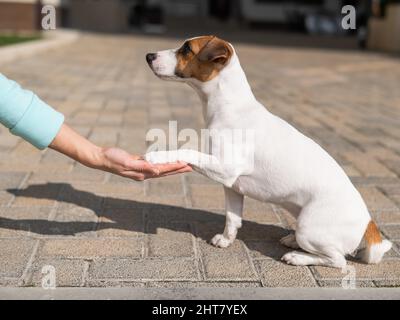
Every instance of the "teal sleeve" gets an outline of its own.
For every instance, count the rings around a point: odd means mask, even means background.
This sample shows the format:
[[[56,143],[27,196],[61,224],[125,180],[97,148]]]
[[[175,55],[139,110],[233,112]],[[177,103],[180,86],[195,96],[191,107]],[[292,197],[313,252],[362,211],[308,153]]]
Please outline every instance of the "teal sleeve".
[[[52,142],[59,131],[64,121],[64,116],[52,108],[30,91],[22,89],[17,83],[6,78],[0,72],[0,123],[9,128],[11,133],[21,137],[35,146],[40,149],[44,149]]]

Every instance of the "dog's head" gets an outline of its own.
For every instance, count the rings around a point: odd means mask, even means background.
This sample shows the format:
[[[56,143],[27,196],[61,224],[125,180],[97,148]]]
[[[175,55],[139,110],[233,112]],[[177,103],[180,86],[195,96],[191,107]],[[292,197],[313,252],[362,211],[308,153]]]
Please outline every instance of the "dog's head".
[[[201,82],[206,82],[211,80],[218,76],[219,74],[229,62],[234,54],[233,47],[227,42],[214,36],[202,36],[186,40],[180,48],[161,51],[154,53],[150,53],[146,55],[146,59],[153,72],[159,77],[163,79],[181,81],[195,79]]]

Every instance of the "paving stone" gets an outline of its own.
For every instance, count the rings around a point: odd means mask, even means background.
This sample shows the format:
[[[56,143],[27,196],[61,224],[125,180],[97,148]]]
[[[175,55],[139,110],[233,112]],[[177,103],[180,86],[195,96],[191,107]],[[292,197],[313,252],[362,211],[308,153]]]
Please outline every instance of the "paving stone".
[[[204,185],[202,184],[213,185],[217,185],[221,187],[222,189],[222,186],[218,183],[196,172],[193,172],[185,174],[185,180],[186,180],[188,184],[193,184],[200,185],[198,184]]]
[[[98,279],[90,280],[90,279],[85,281],[85,286],[88,287],[92,287],[97,288],[95,287],[105,288],[116,287],[120,288],[124,287],[135,288],[144,288],[146,283],[142,282],[133,280],[118,280],[111,279],[113,280],[105,279]]]
[[[125,239],[103,238],[94,239],[92,238],[83,238],[79,239],[63,239],[45,240],[41,246],[40,251],[40,256],[48,256],[72,258],[79,258],[88,259],[98,257],[123,257],[138,258],[142,256],[142,242],[137,239]]]
[[[149,194],[158,195],[158,194],[169,195],[182,195],[184,194],[182,182],[182,177],[178,175],[179,176],[164,177],[166,178],[160,179],[155,179],[148,181],[148,190]]]
[[[212,281],[202,281],[190,282],[182,281],[176,282],[172,281],[164,282],[148,282],[144,285],[149,288],[258,288],[262,286],[260,281],[216,281],[210,280]]]
[[[78,165],[71,172],[65,173],[58,173],[34,172],[32,176],[30,177],[29,182],[32,185],[42,184],[47,183],[54,184],[61,183],[66,184],[64,183],[84,182],[101,183],[104,179],[105,173],[101,172]]]
[[[48,218],[51,211],[51,207],[34,207],[30,208],[24,207],[19,207],[15,208],[3,208],[0,212],[0,237],[20,237],[33,235],[38,233],[42,233],[44,224],[45,226],[48,222]]]
[[[159,207],[166,206],[179,206],[184,207],[186,202],[185,201],[184,196],[154,196],[152,195],[148,196],[144,196],[138,195],[129,200],[127,199],[121,199],[121,197],[117,198],[104,198],[104,207],[107,208],[149,208],[151,205]]]
[[[259,241],[249,240],[244,242],[249,250],[250,254],[253,259],[260,259],[271,258],[276,260],[280,260],[283,255],[292,250],[280,244],[279,240],[273,241]]]
[[[55,270],[55,283],[56,287],[78,287],[82,285],[84,280],[84,271],[86,267],[86,263],[82,260],[62,259],[41,259],[34,261],[29,271],[30,275],[29,279],[25,285],[34,286],[40,287],[48,285],[46,281],[46,276],[50,275],[51,270]]]
[[[95,230],[98,219],[98,215],[100,214],[100,210],[94,210],[73,205],[63,206],[63,203],[58,206],[55,214],[52,214],[51,219],[43,229],[43,233],[47,236],[69,236],[86,237],[95,236]]]
[[[278,240],[288,234],[289,234],[289,230],[280,226],[273,225],[267,224],[262,224],[244,221],[240,230],[239,229],[238,238],[245,240],[245,241],[250,240],[254,240],[273,241]]]
[[[144,216],[143,209],[139,208],[105,208],[102,213],[97,226],[97,235],[103,237],[136,237],[144,235]]]
[[[192,235],[193,231],[189,224],[176,222],[177,223],[171,223],[165,224],[161,223],[147,223],[147,233],[149,233],[148,254],[149,257],[194,257],[194,240]]]
[[[235,280],[256,280],[257,278],[254,268],[242,244],[236,240],[229,248],[217,248],[203,241],[199,242],[200,249],[203,260],[206,279],[212,279],[217,281],[230,279]]]
[[[15,189],[19,187],[23,180],[26,175],[26,173],[22,172],[0,172],[0,190],[2,190],[6,191],[6,189]]]
[[[34,248],[36,241],[32,239],[0,239],[0,278],[7,277],[14,278],[18,278],[22,276],[26,266],[30,258]]]
[[[224,222],[225,213],[221,212],[212,212],[203,210],[187,208],[183,208],[174,206],[155,206],[146,209],[145,212],[146,212],[145,216],[147,221],[171,222],[182,221],[186,221],[191,223],[200,222],[217,221]]]
[[[392,240],[400,240],[400,224],[396,224],[398,225],[386,225],[382,227],[381,228],[382,232],[388,237]]]
[[[371,211],[377,211],[378,213],[384,211],[395,212],[399,212],[400,209],[389,199],[385,196],[378,190],[376,188],[366,187],[359,187],[358,189],[367,205],[368,209]]]
[[[0,207],[2,206],[6,206],[14,199],[14,195],[8,192],[0,190]]]
[[[385,260],[380,263],[375,265],[369,264],[365,264],[358,262],[349,262],[348,265],[355,267],[355,272],[356,280],[369,280],[378,281],[398,280],[400,277],[400,260]],[[342,270],[328,267],[317,266],[315,267],[311,267],[315,270],[316,279],[320,280],[324,280],[341,279],[347,274],[340,271]]]
[[[353,285],[357,288],[371,288],[376,287],[376,284],[372,281],[364,280],[366,281],[355,281],[355,283],[350,282],[345,280],[346,281],[336,280],[318,280],[317,282],[319,286],[326,288],[338,288],[347,289],[345,288],[351,289]]]
[[[345,152],[345,158],[352,162],[354,166],[366,176],[388,177],[395,176],[395,174],[377,161],[370,157],[365,154],[353,151]]]
[[[194,208],[209,209],[224,209],[225,206],[224,201],[224,192],[222,186],[214,185],[190,185],[190,189],[191,195],[192,205]]]
[[[384,212],[379,212],[375,213],[373,217],[374,219],[379,225],[393,223],[400,223],[400,212],[388,212],[382,211]]]
[[[32,184],[20,190],[10,191],[15,195],[15,199],[12,203],[12,207],[20,207],[43,206],[53,206],[58,197],[60,191],[63,186],[60,184],[43,184],[35,185],[37,184]]]
[[[272,224],[276,224],[280,223],[280,219],[276,214],[274,210],[273,205],[248,198],[246,196],[244,203],[243,213],[243,217],[250,221],[259,223]]]
[[[313,287],[317,286],[313,277],[310,271],[307,267],[292,266],[270,259],[265,260],[257,260],[255,263],[257,269],[260,275],[262,283],[264,287]]]
[[[158,281],[175,280],[198,280],[199,276],[197,270],[196,263],[193,259],[183,258],[177,258],[173,259],[153,259],[143,260],[121,259],[107,259],[97,260],[92,263],[89,270],[89,279],[105,279],[109,278],[118,279],[135,279],[143,281],[148,280]]]

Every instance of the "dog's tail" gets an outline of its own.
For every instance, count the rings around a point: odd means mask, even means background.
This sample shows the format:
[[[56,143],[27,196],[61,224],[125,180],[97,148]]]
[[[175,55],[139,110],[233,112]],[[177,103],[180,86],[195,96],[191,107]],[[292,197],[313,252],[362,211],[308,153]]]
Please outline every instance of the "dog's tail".
[[[368,225],[366,230],[364,234],[363,240],[365,241],[366,246],[361,255],[361,260],[369,264],[375,264],[379,263],[382,259],[384,254],[391,249],[392,245],[390,241],[383,239],[379,230],[375,222],[371,220]]]

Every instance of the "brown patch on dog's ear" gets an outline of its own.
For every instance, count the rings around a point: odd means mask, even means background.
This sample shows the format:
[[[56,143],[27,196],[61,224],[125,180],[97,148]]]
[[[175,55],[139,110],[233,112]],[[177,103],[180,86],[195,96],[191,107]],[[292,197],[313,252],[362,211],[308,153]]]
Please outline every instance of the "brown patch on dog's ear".
[[[211,62],[218,63],[224,65],[227,63],[232,54],[232,50],[229,44],[225,41],[213,36],[200,51],[197,56],[200,61],[205,62]]]
[[[178,49],[176,53],[177,65],[175,69],[175,73],[178,77],[185,78],[194,78],[203,82],[208,81],[216,77],[229,61],[233,54],[233,50],[229,43],[214,36],[204,36],[185,41],[182,47]]]
[[[373,246],[371,245],[377,244],[382,242],[382,238],[379,230],[377,226],[374,221],[371,220],[368,225],[364,235],[364,239],[366,240],[367,244],[368,247]]]

